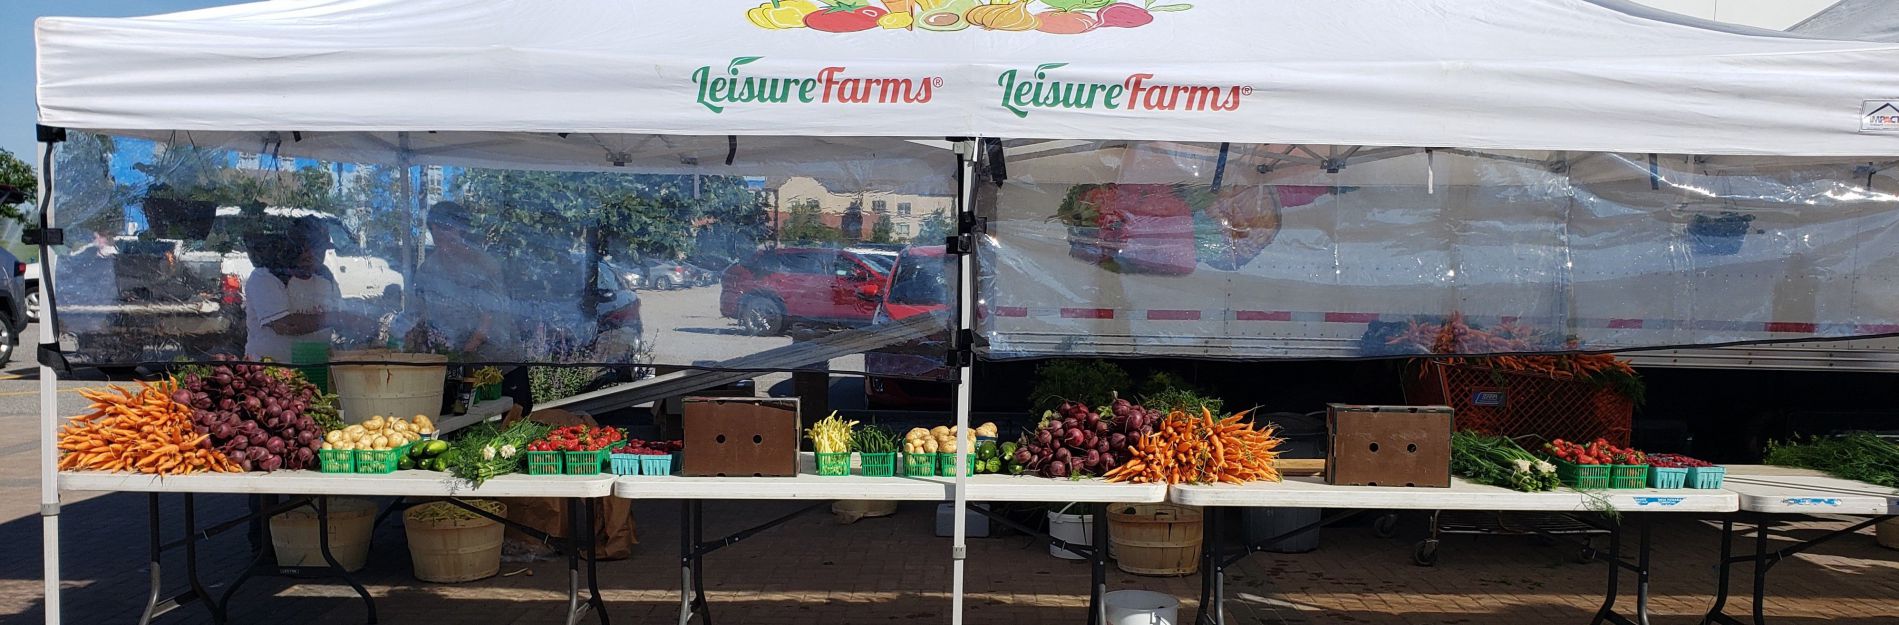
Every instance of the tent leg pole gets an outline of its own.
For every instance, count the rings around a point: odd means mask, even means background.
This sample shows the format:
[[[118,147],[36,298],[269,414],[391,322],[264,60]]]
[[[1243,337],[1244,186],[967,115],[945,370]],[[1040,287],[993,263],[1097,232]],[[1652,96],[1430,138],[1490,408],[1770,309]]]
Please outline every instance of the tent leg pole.
[[[58,397],[57,390],[58,372],[43,360],[39,368],[40,435],[40,513],[42,525],[43,598],[45,624],[58,625],[62,622],[60,586],[61,582],[59,521],[60,493],[57,481],[58,453],[57,447]],[[36,148],[40,165],[37,179],[41,224],[56,225],[54,197],[54,144],[49,142],[43,127],[41,139]],[[56,313],[53,303],[51,278],[54,274],[56,259],[49,246],[42,242],[40,249],[43,277],[39,284],[42,306],[38,343],[42,345],[56,344]]]
[[[971,362],[960,354],[952,355],[958,359],[958,382],[956,386],[956,475],[953,492],[952,591],[951,625],[962,625],[964,621],[964,600],[967,545],[967,486],[970,446],[968,435],[973,395]],[[970,236],[962,224],[973,223],[976,140],[959,142],[957,147],[959,170],[958,235],[966,237]],[[957,337],[970,337],[975,310],[974,304],[975,266],[970,253],[958,254],[958,292]],[[972,347],[954,339],[951,345],[959,350],[967,350]]]

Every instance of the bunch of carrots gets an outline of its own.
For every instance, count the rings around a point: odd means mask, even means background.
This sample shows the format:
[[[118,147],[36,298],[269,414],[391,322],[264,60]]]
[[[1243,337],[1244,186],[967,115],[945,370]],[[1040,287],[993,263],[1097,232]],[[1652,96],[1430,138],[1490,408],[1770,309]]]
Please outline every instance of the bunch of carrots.
[[[1453,313],[1447,322],[1440,324],[1412,320],[1405,330],[1387,340],[1388,344],[1412,344],[1435,354],[1505,354],[1513,352],[1554,351],[1534,328],[1515,322],[1500,323],[1488,330],[1471,326],[1460,313]],[[1631,378],[1637,375],[1627,361],[1608,354],[1526,354],[1442,359],[1446,364],[1485,366],[1510,371],[1537,374],[1556,379],[1571,379],[1614,382],[1616,378]],[[1576,349],[1580,346],[1573,339],[1565,344],[1564,349]]]
[[[59,463],[59,470],[88,470],[123,471],[161,475],[178,475],[203,472],[239,472],[238,465],[211,447],[208,434],[198,433],[193,426],[191,406],[176,402],[173,397],[178,385],[171,380],[154,384],[141,383],[137,392],[116,385],[105,391],[81,391],[82,396],[91,401],[91,413],[76,417],[60,431],[59,448],[63,453]]]
[[[1181,410],[1175,410],[1162,418],[1155,431],[1130,444],[1132,459],[1103,475],[1110,482],[1159,483],[1242,483],[1261,480],[1280,481],[1280,475],[1274,465],[1281,439],[1275,438],[1271,427],[1261,430],[1245,420],[1247,411],[1218,420],[1204,406],[1197,416]]]

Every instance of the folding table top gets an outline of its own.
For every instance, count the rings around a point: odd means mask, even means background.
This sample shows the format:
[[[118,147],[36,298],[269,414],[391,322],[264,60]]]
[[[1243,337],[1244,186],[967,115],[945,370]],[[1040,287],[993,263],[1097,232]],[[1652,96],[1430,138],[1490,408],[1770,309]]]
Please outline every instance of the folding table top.
[[[1176,485],[1169,490],[1172,503],[1195,506],[1266,506],[1271,507],[1584,512],[1612,508],[1626,512],[1733,512],[1739,508],[1736,494],[1721,489],[1627,489],[1580,491],[1565,488],[1547,492],[1527,493],[1494,486],[1475,484],[1454,477],[1450,488],[1346,486],[1325,484],[1321,477],[1290,477],[1281,483],[1259,482],[1237,485]]]
[[[1809,470],[1753,465],[1729,466],[1723,487],[1739,495],[1742,510],[1760,513],[1777,514],[1899,515],[1899,490],[1829,476]]]

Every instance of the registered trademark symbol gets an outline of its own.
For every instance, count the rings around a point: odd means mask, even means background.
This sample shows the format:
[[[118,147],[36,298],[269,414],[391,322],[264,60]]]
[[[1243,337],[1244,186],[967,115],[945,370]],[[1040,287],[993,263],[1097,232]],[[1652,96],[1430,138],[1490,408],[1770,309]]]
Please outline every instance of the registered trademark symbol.
[[[1253,94],[1254,90],[1253,86],[1243,86],[1239,89],[1242,96],[1249,96]]]
[[[943,87],[944,83],[943,78],[939,77],[931,77],[931,84],[933,88],[939,88]]]

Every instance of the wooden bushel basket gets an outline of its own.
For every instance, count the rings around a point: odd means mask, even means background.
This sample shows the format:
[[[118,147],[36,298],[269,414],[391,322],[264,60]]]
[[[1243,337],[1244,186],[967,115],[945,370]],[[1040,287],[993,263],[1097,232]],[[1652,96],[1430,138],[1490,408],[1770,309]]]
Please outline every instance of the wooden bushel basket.
[[[1157,576],[1179,576],[1195,574],[1198,570],[1200,548],[1203,538],[1202,513],[1199,509],[1171,504],[1129,504],[1109,507],[1110,541],[1119,569],[1133,574]]]

